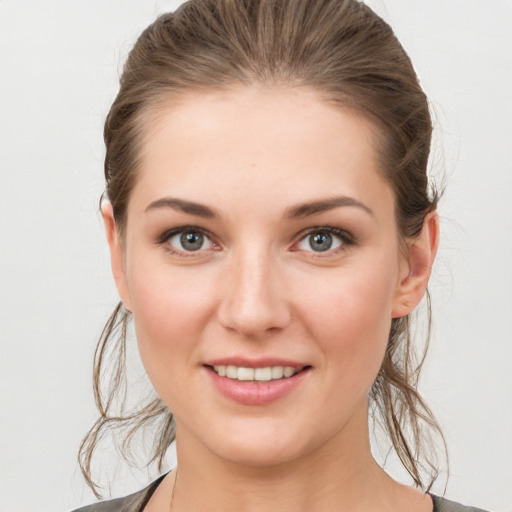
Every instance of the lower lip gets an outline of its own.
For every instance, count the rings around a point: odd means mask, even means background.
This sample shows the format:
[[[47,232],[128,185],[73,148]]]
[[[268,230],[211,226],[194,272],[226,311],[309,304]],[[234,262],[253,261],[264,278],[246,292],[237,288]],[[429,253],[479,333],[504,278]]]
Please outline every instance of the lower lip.
[[[205,367],[216,389],[227,398],[244,405],[265,405],[276,401],[286,396],[299,386],[309,372],[308,368],[301,371],[291,377],[262,382],[252,381],[241,381],[220,376],[209,367]]]

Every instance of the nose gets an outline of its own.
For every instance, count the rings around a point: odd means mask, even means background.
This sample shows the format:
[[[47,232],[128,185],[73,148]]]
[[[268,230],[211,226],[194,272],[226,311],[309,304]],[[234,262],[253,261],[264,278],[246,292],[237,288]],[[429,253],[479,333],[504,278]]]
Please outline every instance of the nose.
[[[281,330],[287,326],[291,318],[290,308],[285,296],[285,289],[279,267],[268,254],[252,252],[233,257],[227,270],[227,277],[222,288],[223,294],[218,310],[218,319],[222,326],[245,337],[254,339],[265,338],[268,334]]]

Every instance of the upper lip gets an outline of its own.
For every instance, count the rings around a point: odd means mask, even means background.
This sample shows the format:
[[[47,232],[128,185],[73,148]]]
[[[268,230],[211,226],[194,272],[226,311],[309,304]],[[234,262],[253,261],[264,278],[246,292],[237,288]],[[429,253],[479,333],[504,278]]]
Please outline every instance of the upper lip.
[[[280,366],[285,367],[302,368],[309,365],[294,360],[271,357],[267,357],[250,359],[245,357],[225,357],[209,360],[204,362],[204,365],[209,366],[233,366],[249,368],[260,368]]]

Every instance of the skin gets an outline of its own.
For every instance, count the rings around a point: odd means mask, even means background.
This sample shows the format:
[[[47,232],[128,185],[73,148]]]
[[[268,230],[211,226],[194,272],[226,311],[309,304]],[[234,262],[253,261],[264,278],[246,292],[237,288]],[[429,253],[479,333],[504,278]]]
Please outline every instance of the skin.
[[[179,476],[172,510],[247,511],[431,511],[432,504],[428,496],[393,481],[377,465],[370,452],[367,413],[367,394],[381,366],[392,318],[409,314],[423,297],[437,248],[438,215],[430,214],[418,239],[406,240],[405,252],[396,228],[393,191],[381,173],[374,149],[374,126],[361,115],[326,104],[316,91],[303,88],[254,86],[214,92],[190,93],[165,107],[146,126],[141,166],[128,206],[126,230],[121,240],[108,203],[103,211],[115,279],[122,301],[133,314],[142,361],[159,396],[176,417]],[[271,404],[254,406],[236,403],[220,394],[212,384],[203,362],[228,356],[293,358],[312,367],[297,388]],[[201,250],[186,252],[177,236],[167,238],[162,234],[190,225],[209,234]],[[343,196],[353,202],[296,218],[290,215],[298,205],[334,198]],[[321,253],[310,248],[310,231],[321,227],[341,230],[342,236],[333,235],[333,248]],[[168,510],[175,472],[168,475],[146,507],[146,511]],[[211,218],[156,203],[163,198],[176,198],[204,205],[217,213]]]

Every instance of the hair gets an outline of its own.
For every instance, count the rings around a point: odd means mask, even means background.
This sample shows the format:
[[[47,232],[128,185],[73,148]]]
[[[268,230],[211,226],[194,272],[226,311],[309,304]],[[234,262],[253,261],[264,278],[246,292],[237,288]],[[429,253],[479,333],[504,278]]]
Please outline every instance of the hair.
[[[126,225],[127,204],[136,181],[145,128],[160,105],[180,94],[247,85],[277,85],[314,88],[328,101],[366,116],[377,128],[376,144],[381,170],[394,191],[397,227],[402,240],[418,236],[428,214],[436,209],[438,194],[429,183],[427,169],[432,131],[432,124],[428,103],[409,58],[388,24],[363,3],[352,0],[189,0],[174,12],[162,15],[142,32],[127,59],[120,81],[120,89],[107,116],[104,129],[106,194],[113,207],[114,216],[121,241]],[[384,360],[369,395],[372,414],[386,430],[397,455],[417,486],[429,490],[439,472],[428,433],[438,433],[446,447],[443,435],[431,411],[417,391],[418,380],[428,346],[430,330],[430,299],[427,291],[428,334],[420,355],[414,344],[409,316],[393,319]],[[97,444],[109,429],[126,428],[122,452],[126,455],[135,432],[151,423],[158,428],[148,465],[156,461],[161,472],[165,454],[175,437],[173,415],[157,397],[137,410],[129,412],[122,404],[126,396],[126,343],[129,314],[119,303],[106,324],[97,346],[94,364],[94,394],[100,417],[82,441],[79,456],[82,473],[96,494],[98,488],[92,477],[92,457]]]

